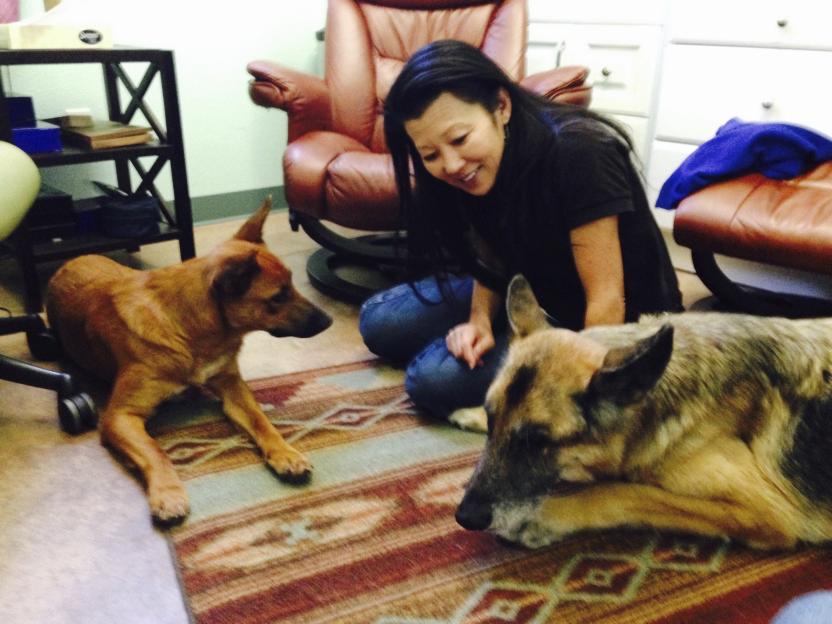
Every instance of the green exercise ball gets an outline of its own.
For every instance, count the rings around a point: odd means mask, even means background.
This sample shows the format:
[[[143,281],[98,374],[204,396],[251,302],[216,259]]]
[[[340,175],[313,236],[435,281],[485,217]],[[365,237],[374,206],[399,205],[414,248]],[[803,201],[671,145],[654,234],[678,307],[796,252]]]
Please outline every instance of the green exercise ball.
[[[28,154],[11,143],[0,141],[0,240],[5,239],[18,225],[32,205],[39,191],[41,178],[38,168]]]

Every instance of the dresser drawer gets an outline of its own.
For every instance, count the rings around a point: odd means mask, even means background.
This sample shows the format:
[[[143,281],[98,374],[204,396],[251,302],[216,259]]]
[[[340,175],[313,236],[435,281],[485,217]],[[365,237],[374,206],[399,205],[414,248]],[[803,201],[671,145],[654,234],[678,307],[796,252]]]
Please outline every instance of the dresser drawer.
[[[619,0],[584,0],[580,2],[564,2],[549,0],[528,0],[529,16],[531,21],[577,22],[586,23],[649,24],[657,24],[662,23],[666,12],[667,0],[641,0],[637,2],[623,2]]]
[[[560,65],[582,65],[588,67],[590,71],[588,80],[593,84],[592,109],[628,115],[648,115],[655,75],[655,65],[661,30],[653,26],[596,26],[574,24],[530,23],[529,28],[529,40],[527,56],[528,74]]]
[[[673,0],[669,27],[670,39],[674,42],[690,42],[781,47],[832,49],[832,3],[815,0],[701,0]]]
[[[786,122],[801,125],[832,136],[832,116],[829,112],[827,79],[832,73],[832,52],[816,51],[688,45],[669,45],[665,52],[655,135],[659,139],[700,143],[712,137],[720,126],[734,116],[746,121]]]

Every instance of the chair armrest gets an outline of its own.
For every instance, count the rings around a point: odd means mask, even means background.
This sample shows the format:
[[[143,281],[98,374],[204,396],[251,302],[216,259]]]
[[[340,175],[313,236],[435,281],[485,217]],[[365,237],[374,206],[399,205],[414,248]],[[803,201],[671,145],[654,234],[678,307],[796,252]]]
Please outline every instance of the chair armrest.
[[[589,71],[586,67],[578,66],[564,66],[530,75],[521,80],[520,84],[527,89],[550,100],[583,106],[588,106],[591,100],[591,86],[585,84]]]
[[[288,204],[292,208],[319,218],[323,217],[326,209],[326,181],[331,163],[346,152],[356,152],[369,153],[370,149],[351,137],[333,132],[326,131],[320,132],[315,131],[289,142],[283,156],[284,188]]]
[[[331,116],[329,92],[323,80],[315,76],[291,69],[270,61],[258,60],[248,63],[247,70],[254,78],[249,85],[249,93],[252,100],[260,106],[277,108],[286,112],[289,118],[288,141],[291,142],[306,133],[315,130],[329,130]]]

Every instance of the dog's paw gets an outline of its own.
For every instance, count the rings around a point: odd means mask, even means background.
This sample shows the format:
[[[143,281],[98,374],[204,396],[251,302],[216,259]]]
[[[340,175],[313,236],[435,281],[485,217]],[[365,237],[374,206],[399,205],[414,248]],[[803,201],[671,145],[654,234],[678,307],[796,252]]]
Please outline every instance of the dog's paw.
[[[491,528],[493,532],[504,539],[531,549],[542,548],[562,539],[563,535],[544,523],[540,519],[539,505],[535,503],[521,503],[523,504],[500,505],[495,508]]]
[[[190,512],[187,492],[181,482],[158,485],[151,485],[148,489],[149,504],[152,516],[155,522],[165,525],[175,524],[184,520]]]
[[[285,448],[271,453],[267,458],[267,462],[281,479],[293,483],[305,483],[311,477],[312,465],[303,454],[290,447]]]
[[[453,424],[464,430],[485,433],[487,432],[487,416],[484,407],[469,407],[467,408],[461,408],[454,411],[449,415],[448,420]]]

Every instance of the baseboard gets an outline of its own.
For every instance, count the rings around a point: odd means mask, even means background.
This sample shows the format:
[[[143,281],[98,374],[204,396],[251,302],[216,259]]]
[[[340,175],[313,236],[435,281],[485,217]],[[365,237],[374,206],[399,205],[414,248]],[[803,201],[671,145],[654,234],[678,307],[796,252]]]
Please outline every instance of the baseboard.
[[[288,207],[286,200],[283,186],[263,188],[232,192],[191,198],[193,220],[195,224],[222,220],[249,215],[258,207],[266,196],[271,194],[274,209],[284,209]]]

